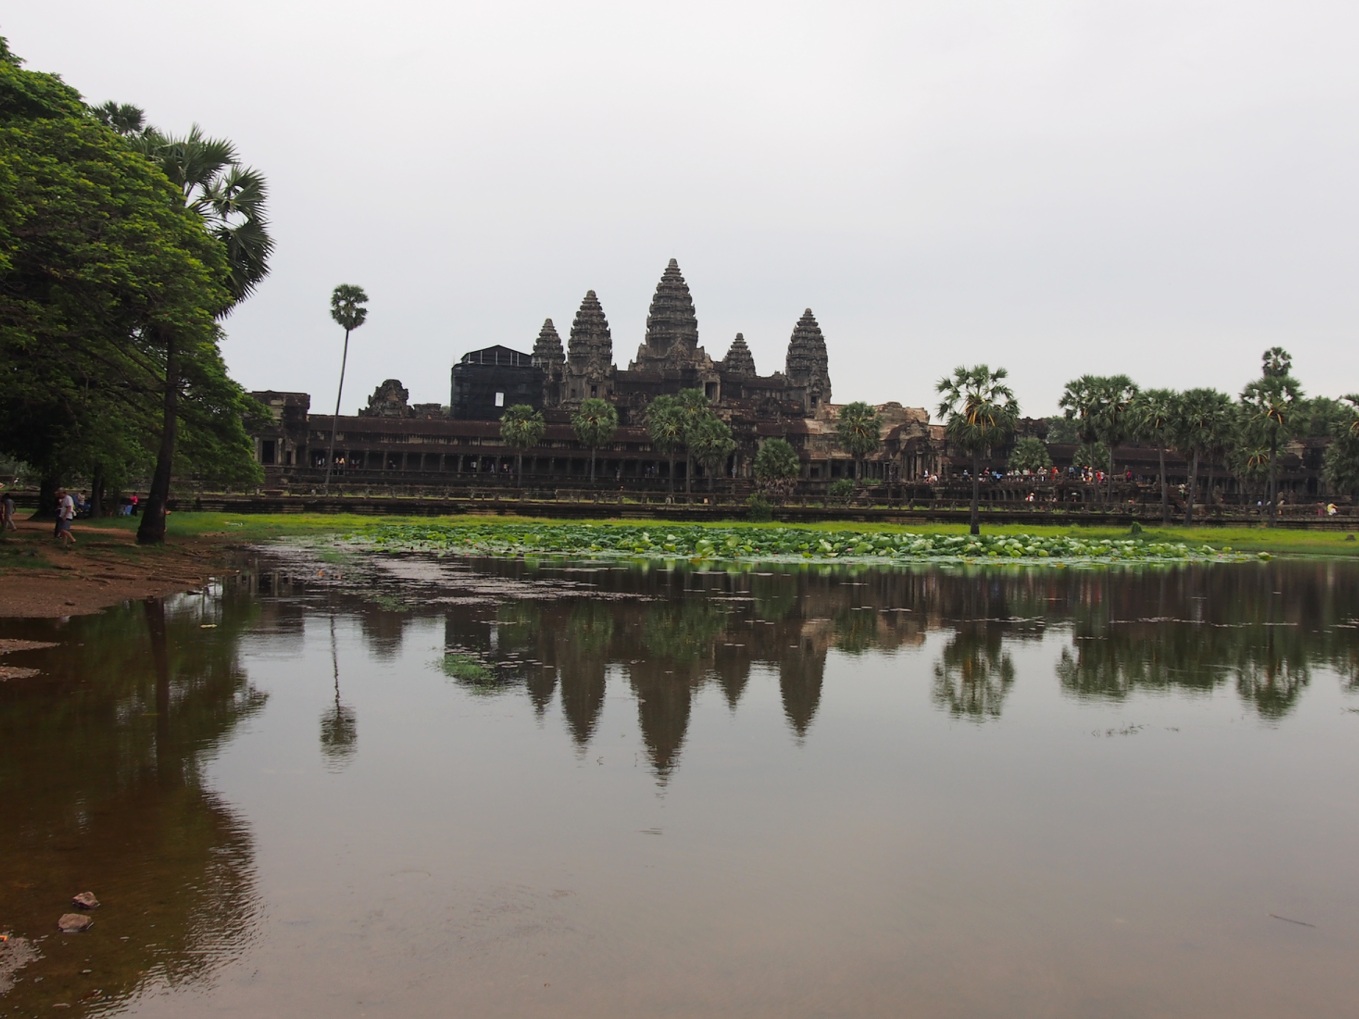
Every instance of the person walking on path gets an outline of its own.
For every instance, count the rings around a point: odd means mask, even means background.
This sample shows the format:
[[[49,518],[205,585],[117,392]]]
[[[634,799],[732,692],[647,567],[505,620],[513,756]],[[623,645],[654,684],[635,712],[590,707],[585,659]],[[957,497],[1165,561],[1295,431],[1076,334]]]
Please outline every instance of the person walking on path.
[[[73,547],[76,542],[71,527],[76,514],[74,501],[71,495],[63,489],[58,491],[57,536],[68,548]]]
[[[10,492],[6,491],[0,499],[0,536],[5,531],[12,530],[17,531],[18,529],[14,519],[16,511],[16,504]]]

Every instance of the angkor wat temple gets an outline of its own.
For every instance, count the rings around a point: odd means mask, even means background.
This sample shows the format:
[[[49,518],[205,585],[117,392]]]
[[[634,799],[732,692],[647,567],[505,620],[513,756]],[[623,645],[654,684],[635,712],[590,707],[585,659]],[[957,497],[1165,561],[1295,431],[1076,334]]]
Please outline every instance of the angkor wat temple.
[[[673,258],[661,277],[647,315],[644,337],[627,369],[616,367],[611,328],[595,291],[587,292],[574,318],[565,347],[551,318],[544,321],[529,354],[500,344],[465,353],[452,368],[449,406],[408,404],[408,392],[397,379],[384,381],[356,417],[340,416],[334,468],[342,483],[443,484],[509,472],[515,453],[499,440],[499,419],[507,407],[526,403],[543,412],[548,427],[540,445],[524,455],[524,484],[558,483],[586,477],[590,452],[576,440],[570,419],[583,400],[599,397],[616,406],[620,426],[609,446],[599,451],[600,476],[636,484],[667,484],[668,458],[653,453],[646,427],[646,407],[658,396],[697,388],[731,429],[738,446],[720,473],[725,479],[746,479],[760,442],[773,437],[785,438],[798,450],[806,481],[825,481],[852,473],[850,455],[837,446],[827,343],[810,308],[793,326],[782,370],[761,376],[743,334],[737,332],[722,360],[714,360],[701,345],[693,297]],[[333,417],[309,414],[310,396],[299,393],[262,392],[253,394],[272,409],[274,422],[259,431],[256,447],[272,488],[313,482],[315,471],[324,470]],[[883,447],[865,466],[868,479],[909,481],[937,468],[926,410],[883,404]]]

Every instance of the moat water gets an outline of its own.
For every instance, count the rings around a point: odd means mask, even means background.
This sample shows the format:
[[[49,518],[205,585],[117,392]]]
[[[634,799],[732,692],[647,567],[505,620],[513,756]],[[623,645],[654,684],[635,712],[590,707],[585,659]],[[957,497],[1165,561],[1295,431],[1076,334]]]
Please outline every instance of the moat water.
[[[0,1015],[176,1016],[759,1017],[1269,1016],[1350,1014],[1359,998],[1359,563],[1293,561],[1156,568],[930,568],[884,571],[775,566],[730,572],[421,557],[354,559],[294,550],[251,559],[239,577],[194,594],[62,622],[0,620],[0,636],[51,644],[0,658],[37,674],[0,684],[0,930],[32,960],[0,977]],[[90,890],[103,902],[86,933],[56,933],[73,893]]]

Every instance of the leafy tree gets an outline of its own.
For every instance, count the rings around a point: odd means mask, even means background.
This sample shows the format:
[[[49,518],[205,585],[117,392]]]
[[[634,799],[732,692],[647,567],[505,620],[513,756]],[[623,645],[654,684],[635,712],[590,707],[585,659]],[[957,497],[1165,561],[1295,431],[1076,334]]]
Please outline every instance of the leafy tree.
[[[1019,416],[1019,404],[1005,381],[1009,374],[1004,367],[992,370],[984,364],[971,367],[958,366],[952,375],[939,380],[935,390],[942,396],[937,413],[944,419],[948,438],[958,449],[971,455],[972,494],[970,520],[970,534],[980,534],[979,504],[981,456],[984,451],[1007,440],[1013,432]]]
[[[687,445],[694,459],[703,466],[708,476],[708,490],[712,490],[714,477],[721,472],[723,464],[735,449],[736,445],[729,426],[713,413],[709,412],[696,420],[691,427],[687,439]]]
[[[1175,402],[1170,429],[1171,440],[1175,448],[1190,459],[1185,521],[1187,525],[1193,523],[1193,508],[1196,501],[1200,460],[1203,455],[1213,450],[1224,430],[1230,427],[1233,414],[1232,400],[1226,394],[1207,388],[1196,388],[1179,393]]]
[[[669,491],[674,492],[674,475],[675,453],[684,446],[685,432],[685,411],[678,398],[672,395],[662,395],[651,401],[646,410],[646,424],[653,449],[668,456]]]
[[[1260,441],[1268,450],[1268,518],[1271,526],[1277,521],[1277,470],[1280,445],[1294,434],[1293,412],[1303,394],[1296,380],[1290,375],[1291,359],[1283,348],[1275,347],[1264,352],[1261,378],[1248,384],[1242,391],[1241,400],[1246,410],[1246,435]]]
[[[266,215],[267,185],[261,173],[242,165],[233,145],[226,140],[206,138],[196,124],[182,139],[167,135],[148,127],[131,140],[179,190],[185,207],[197,214],[226,257],[229,301],[218,313],[223,318],[236,304],[248,297],[268,274],[268,263],[274,244],[268,232]],[[162,543],[165,535],[165,515],[171,484],[185,347],[189,339],[166,324],[148,331],[164,358],[163,420],[156,468],[136,540],[141,544]]]
[[[694,454],[694,441],[707,419],[714,417],[709,400],[703,390],[694,388],[681,391],[677,398],[677,402],[682,423],[686,470],[685,487],[686,494],[690,492],[693,472]]]
[[[1326,482],[1335,491],[1353,493],[1359,491],[1359,394],[1349,394],[1342,398],[1348,405],[1348,420],[1335,429],[1332,441],[1325,453],[1323,469]]]
[[[61,474],[79,471],[114,479],[148,463],[157,423],[148,415],[148,397],[163,393],[170,402],[223,398],[228,407],[244,398],[222,370],[215,319],[231,302],[225,253],[160,172],[87,111],[77,94],[53,76],[27,72],[0,40],[0,270],[0,447],[32,465],[41,476],[44,506]],[[207,427],[227,416],[204,409],[198,423]],[[159,339],[172,332],[180,338],[174,349],[167,349]],[[239,465],[241,449],[231,452]]]
[[[516,450],[516,472],[517,484],[522,486],[522,455],[524,450],[532,448],[541,441],[546,427],[542,413],[527,404],[516,404],[506,410],[500,421],[500,433],[503,441]]]
[[[1007,465],[1010,470],[1022,472],[1027,471],[1034,473],[1048,470],[1053,465],[1047,446],[1042,440],[1035,437],[1027,437],[1018,440],[1009,458]]]
[[[1072,454],[1072,465],[1083,470],[1088,469],[1092,471],[1103,467],[1108,461],[1108,449],[1103,443],[1096,441],[1082,443]]]
[[[863,460],[881,447],[882,417],[875,408],[863,401],[857,401],[841,407],[836,424],[836,433],[839,444],[853,457],[855,464],[855,480],[862,480]]]
[[[350,284],[341,284],[334,288],[331,298],[331,318],[345,330],[340,374],[335,411],[332,421],[332,433],[327,455],[326,472],[323,487],[327,492],[332,471],[343,384],[347,359],[347,350],[351,332],[366,322],[368,297],[361,287]]]
[[[785,498],[791,493],[801,473],[801,464],[796,450],[784,438],[768,439],[759,447],[753,465],[754,477],[761,492],[770,497]]]
[[[1139,389],[1127,375],[1101,376],[1085,375],[1068,383],[1059,402],[1068,417],[1078,423],[1078,434],[1083,442],[1101,442],[1108,451],[1106,470],[1106,499],[1111,497],[1114,468],[1114,449],[1129,437],[1131,422],[1128,414]]]
[[[590,398],[583,401],[572,418],[572,427],[578,439],[590,448],[590,482],[594,482],[596,453],[597,449],[611,439],[618,426],[618,415],[613,405],[600,398]]]
[[[1046,429],[1046,441],[1049,445],[1054,444],[1064,444],[1077,445],[1082,441],[1079,431],[1079,427],[1076,421],[1065,416],[1053,416],[1043,419]]]
[[[1130,410],[1133,434],[1137,437],[1154,445],[1158,453],[1158,472],[1161,496],[1163,526],[1170,523],[1169,498],[1165,464],[1165,453],[1171,444],[1177,394],[1169,389],[1150,389],[1139,392]]]

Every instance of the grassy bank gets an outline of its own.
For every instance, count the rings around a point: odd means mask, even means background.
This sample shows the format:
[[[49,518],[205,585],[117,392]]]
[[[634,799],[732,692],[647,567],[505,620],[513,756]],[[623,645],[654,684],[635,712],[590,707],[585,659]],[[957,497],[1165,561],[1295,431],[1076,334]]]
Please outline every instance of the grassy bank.
[[[171,540],[201,537],[251,543],[281,537],[362,534],[393,525],[456,527],[461,524],[483,526],[493,523],[551,525],[553,520],[501,516],[485,517],[378,517],[350,514],[291,514],[257,515],[182,512],[171,515],[168,530]],[[1175,542],[1281,555],[1359,557],[1359,542],[1344,532],[1257,528],[1144,528],[1139,535],[1131,536],[1127,529],[1103,527],[1015,525],[984,526],[983,535],[1030,535],[1042,538],[1072,537],[1087,540],[1136,538],[1147,542]],[[872,526],[848,523],[824,523],[805,528],[814,531],[882,534],[963,535],[968,529],[962,524],[927,524]],[[115,518],[103,521],[81,521],[84,527],[135,530],[136,520]],[[756,529],[781,527],[785,525],[735,522],[710,525],[716,528],[746,527]],[[573,523],[573,527],[593,525],[603,528],[626,526],[613,521]],[[668,526],[663,520],[652,525],[657,531]]]

